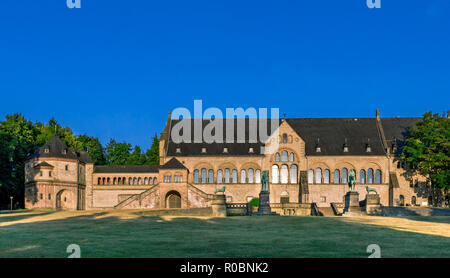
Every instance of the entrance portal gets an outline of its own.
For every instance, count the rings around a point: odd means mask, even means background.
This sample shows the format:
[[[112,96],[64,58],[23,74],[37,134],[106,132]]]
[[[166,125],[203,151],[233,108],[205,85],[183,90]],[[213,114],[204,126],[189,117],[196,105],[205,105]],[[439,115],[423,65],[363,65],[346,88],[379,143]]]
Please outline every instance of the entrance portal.
[[[181,198],[180,194],[176,191],[171,191],[167,193],[166,198],[166,208],[181,208]]]
[[[56,198],[56,208],[59,209],[63,210],[70,209],[71,194],[70,193],[68,190],[62,190],[58,192]]]

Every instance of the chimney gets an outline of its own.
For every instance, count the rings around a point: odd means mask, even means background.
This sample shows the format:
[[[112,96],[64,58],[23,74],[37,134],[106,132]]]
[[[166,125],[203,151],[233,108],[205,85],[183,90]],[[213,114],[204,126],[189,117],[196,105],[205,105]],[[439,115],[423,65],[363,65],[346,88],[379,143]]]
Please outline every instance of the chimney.
[[[379,119],[380,117],[380,113],[379,109],[376,109],[376,118]]]

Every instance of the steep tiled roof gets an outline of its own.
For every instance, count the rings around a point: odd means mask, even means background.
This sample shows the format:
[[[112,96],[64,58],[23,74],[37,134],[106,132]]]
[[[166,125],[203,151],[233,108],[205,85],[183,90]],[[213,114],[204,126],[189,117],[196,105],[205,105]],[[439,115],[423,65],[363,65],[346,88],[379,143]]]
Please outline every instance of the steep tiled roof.
[[[59,137],[55,135],[48,140],[42,147],[36,149],[35,153],[31,155],[31,158],[63,158],[68,159],[79,160],[86,163],[93,163],[91,158],[87,152],[78,152],[72,148],[69,148]]]
[[[293,129],[305,142],[305,147],[306,155],[312,156],[315,155],[385,155],[385,152],[379,130],[378,130],[376,118],[291,118],[285,120]],[[169,139],[167,150],[167,155],[179,157],[184,156],[255,156],[262,155],[261,148],[265,145],[261,143],[216,143],[211,144],[203,143],[175,143]],[[415,123],[419,118],[400,118],[400,120],[386,118],[381,120],[386,138],[389,142],[390,137],[398,135],[397,139],[404,140],[400,135],[404,134],[409,126]],[[202,124],[202,129],[211,122],[209,120],[191,120],[191,133],[194,134],[194,121]],[[245,119],[245,138],[249,138],[249,119]],[[236,142],[237,134],[236,118],[234,121],[234,137]],[[266,126],[267,129],[266,134],[270,134],[270,119],[268,119]],[[316,152],[316,145],[318,141],[321,148],[321,152]],[[171,126],[172,128],[181,120],[172,120]],[[226,138],[226,122],[223,128],[223,137]],[[348,152],[343,151],[345,142],[348,147]],[[367,144],[371,146],[371,151],[367,152]],[[249,152],[249,148],[253,148],[253,153]],[[227,148],[228,152],[224,153],[224,148]],[[280,118],[279,123],[283,121]],[[259,136],[259,129],[257,133]]]

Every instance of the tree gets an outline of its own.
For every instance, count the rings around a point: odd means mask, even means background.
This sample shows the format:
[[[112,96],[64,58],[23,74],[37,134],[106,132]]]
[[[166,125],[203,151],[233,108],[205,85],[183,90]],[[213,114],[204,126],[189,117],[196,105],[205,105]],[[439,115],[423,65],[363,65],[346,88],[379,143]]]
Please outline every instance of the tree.
[[[117,143],[115,140],[111,139],[110,140],[106,147],[105,148],[105,155],[106,163],[109,165],[126,165],[132,149],[132,146],[129,144],[124,142],[122,143]]]
[[[24,186],[25,178],[24,174],[25,162],[29,154],[33,152],[36,138],[38,134],[38,130],[33,123],[27,120],[21,115],[21,114],[7,115],[5,121],[0,122],[0,203],[6,204],[9,203],[9,197],[13,196],[16,201],[23,206],[24,194]]]
[[[56,120],[52,117],[46,125],[41,123],[37,123],[36,125],[39,130],[39,134],[36,140],[37,145],[41,146],[45,144],[50,138],[56,135],[70,147],[77,148],[77,136],[74,135],[72,131],[69,127],[61,127]]]
[[[450,119],[444,116],[428,112],[424,114],[423,119],[417,122],[415,127],[410,128],[410,135],[406,138],[401,157],[405,159],[412,171],[426,177],[431,184],[433,189],[436,189],[442,193],[447,192],[450,187],[450,158],[449,154],[450,146]],[[439,202],[435,196],[433,201]]]
[[[89,135],[83,134],[85,135],[79,135],[76,140],[76,149],[79,151],[88,151],[90,156],[95,164],[98,165],[102,165],[106,164],[106,161],[104,155],[104,151],[102,146],[98,138],[87,136]]]
[[[146,157],[145,154],[143,154],[140,147],[136,145],[134,148],[133,152],[129,155],[127,162],[128,165],[144,165],[146,161]]]
[[[151,165],[158,165],[160,164],[159,151],[159,140],[156,134],[155,133],[155,137],[153,137],[153,142],[150,149],[147,150],[146,155],[146,163],[144,164]]]

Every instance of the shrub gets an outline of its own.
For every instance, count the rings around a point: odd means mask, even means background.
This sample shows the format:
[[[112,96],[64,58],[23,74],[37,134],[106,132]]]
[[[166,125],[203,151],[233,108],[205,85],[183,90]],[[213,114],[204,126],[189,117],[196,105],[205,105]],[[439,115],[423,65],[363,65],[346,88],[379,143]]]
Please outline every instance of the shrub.
[[[259,207],[259,198],[253,198],[250,202],[250,206],[253,207]]]

